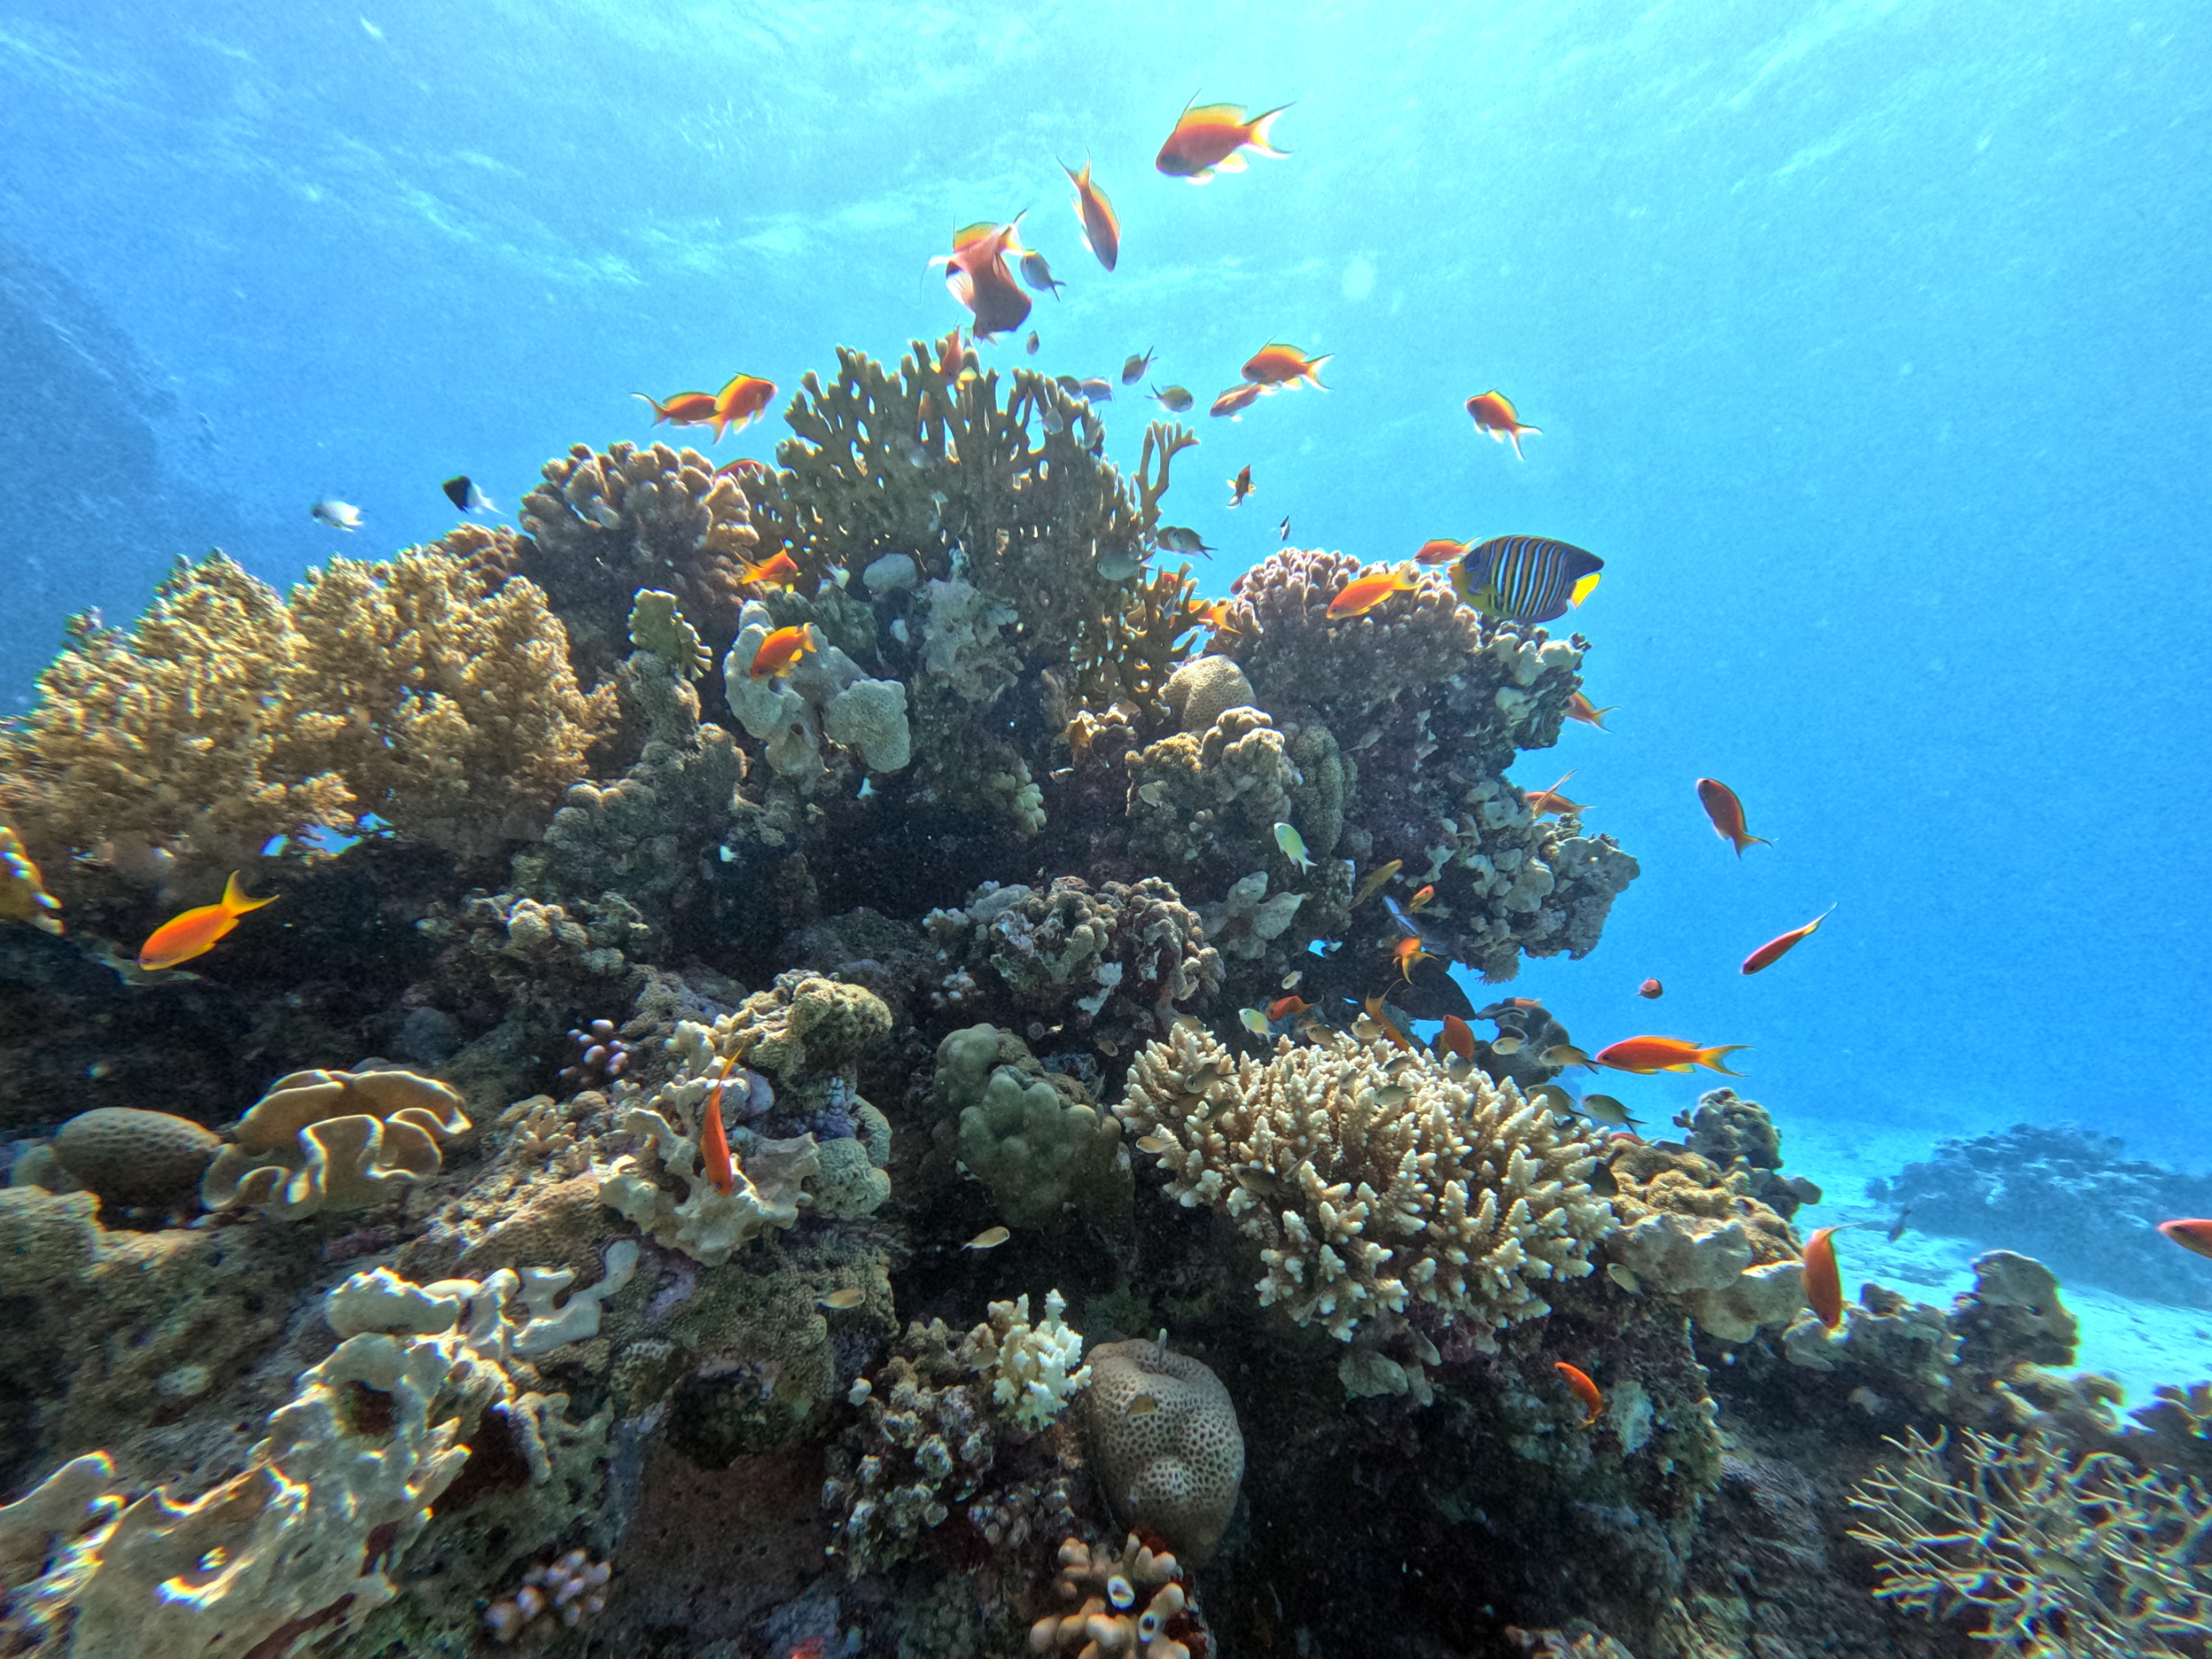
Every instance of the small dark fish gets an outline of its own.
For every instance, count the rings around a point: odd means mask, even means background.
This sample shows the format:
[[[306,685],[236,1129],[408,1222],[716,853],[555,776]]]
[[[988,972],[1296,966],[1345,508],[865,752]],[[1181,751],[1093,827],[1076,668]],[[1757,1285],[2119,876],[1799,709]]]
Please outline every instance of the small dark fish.
[[[1229,505],[1233,509],[1240,505],[1250,495],[1254,488],[1251,466],[1247,464],[1231,481],[1233,498]]]
[[[1213,549],[1204,543],[1197,532],[1183,526],[1163,526],[1156,532],[1156,539],[1160,546],[1173,553],[1184,555],[1210,555]]]
[[[1291,522],[1289,517],[1286,516],[1281,521],[1279,529],[1279,540],[1286,542],[1289,537]]]
[[[1898,1242],[1909,1229],[1909,1218],[1911,1212],[1910,1205],[1900,1210],[1886,1233],[1888,1241],[1893,1243]]]
[[[1452,569],[1451,582],[1463,601],[1475,610],[1503,620],[1538,623],[1554,620],[1581,603],[1596,585],[1603,562],[1597,556],[1566,543],[1538,536],[1494,537],[1471,549]]]
[[[1080,395],[1095,403],[1112,401],[1113,390],[1111,384],[1104,379],[1086,379],[1079,381],[1077,388]]]
[[[1141,379],[1148,368],[1156,349],[1148,349],[1147,352],[1139,356],[1131,356],[1125,361],[1121,372],[1121,383],[1125,386],[1134,384]]]
[[[1194,400],[1193,394],[1180,385],[1172,385],[1164,390],[1156,390],[1150,395],[1171,412],[1185,412],[1193,407]]]
[[[1034,356],[1038,350],[1041,343],[1039,334],[1033,330],[1026,338],[1025,346],[1026,354]]]
[[[443,493],[457,510],[466,512],[497,513],[498,508],[466,475],[459,475],[445,480],[441,487]]]
[[[1638,995],[1647,1000],[1656,1000],[1663,995],[1663,986],[1657,978],[1648,978],[1641,983],[1637,992]]]
[[[1056,280],[1050,271],[1045,256],[1037,251],[1028,251],[1020,257],[1019,267],[1023,279],[1033,291],[1053,291],[1056,299],[1058,288],[1066,285]]]
[[[1054,383],[1071,395],[1080,396],[1082,392],[1082,382],[1079,378],[1070,374],[1064,374],[1055,377]]]

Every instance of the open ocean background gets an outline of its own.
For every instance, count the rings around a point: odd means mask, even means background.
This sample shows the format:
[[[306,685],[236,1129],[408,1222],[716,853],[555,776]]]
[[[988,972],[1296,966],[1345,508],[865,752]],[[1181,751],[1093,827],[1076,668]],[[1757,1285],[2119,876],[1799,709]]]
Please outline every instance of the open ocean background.
[[[171,559],[221,545],[280,583],[334,554],[377,557],[452,524],[438,480],[467,471],[506,509],[567,444],[659,437],[632,396],[833,369],[839,342],[887,357],[965,319],[926,263],[963,223],[1018,212],[1069,288],[1034,310],[1047,372],[1111,376],[1126,354],[1158,348],[1154,380],[1193,389],[1204,446],[1180,466],[1171,514],[1215,542],[1210,592],[1272,548],[1286,512],[1294,541],[1395,560],[1432,535],[1555,534],[1605,557],[1604,585],[1572,622],[1593,641],[1587,690],[1620,712],[1518,768],[1530,787],[1577,768],[1571,791],[1644,865],[1591,960],[1532,964],[1511,991],[1546,998],[1588,1047],[1641,1030],[1748,1045],[1741,1087],[1808,1143],[1844,1149],[2070,1117],[2127,1136],[2133,1152],[2201,1169],[2208,880],[2194,825],[2207,817],[2207,455],[2212,455],[2212,11],[2172,0],[2098,6],[1912,3],[1390,6],[434,4],[151,6],[12,0],[0,27],[0,706],[20,709],[69,611],[134,617]],[[1290,156],[1196,189],[1153,171],[1154,152],[1189,96],[1293,108],[1275,130]],[[1203,419],[1204,404],[1268,339],[1332,354],[1330,388],[1269,398],[1237,424]],[[1081,246],[1059,169],[1088,155],[1124,220],[1120,270],[1106,275]],[[1732,857],[1692,794],[1701,773],[1728,780],[1773,846]],[[1473,433],[1462,402],[1496,386],[1539,427],[1525,463]],[[1836,902],[1823,933],[1765,976],[1738,975],[1747,950]],[[1612,1084],[1659,1124],[1715,1079]],[[1125,391],[1107,412],[1112,453],[1133,465],[1148,407]],[[356,536],[308,519],[325,494],[363,509]],[[714,452],[768,456],[784,428],[772,419]],[[1231,514],[1224,480],[1249,462],[1258,493]]]

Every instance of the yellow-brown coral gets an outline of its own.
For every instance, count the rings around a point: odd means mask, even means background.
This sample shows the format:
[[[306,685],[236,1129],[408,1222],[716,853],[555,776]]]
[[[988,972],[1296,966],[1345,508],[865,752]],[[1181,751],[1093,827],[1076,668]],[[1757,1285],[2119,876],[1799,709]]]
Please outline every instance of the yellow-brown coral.
[[[59,935],[65,930],[59,916],[60,903],[45,889],[41,871],[24,849],[19,839],[10,826],[0,823],[0,918],[23,921],[50,934]]]
[[[202,1181],[202,1201],[211,1211],[251,1205],[279,1217],[292,1218],[324,1210],[361,1209],[387,1202],[412,1183],[429,1179],[442,1167],[439,1142],[467,1131],[459,1094],[442,1083],[403,1071],[350,1072],[316,1070],[281,1077],[235,1126]]]

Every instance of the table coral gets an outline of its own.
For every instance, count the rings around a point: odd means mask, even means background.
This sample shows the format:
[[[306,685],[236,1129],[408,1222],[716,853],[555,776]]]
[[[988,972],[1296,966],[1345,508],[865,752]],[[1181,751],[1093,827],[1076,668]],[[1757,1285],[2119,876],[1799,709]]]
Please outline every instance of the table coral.
[[[291,1219],[326,1210],[360,1209],[388,1202],[406,1187],[435,1177],[443,1164],[439,1143],[470,1128],[458,1093],[442,1083],[401,1070],[357,1072],[319,1071],[298,1071],[279,1079],[234,1128],[202,1179],[201,1200],[210,1210],[255,1207],[273,1217]]]
[[[1216,1374],[1200,1360],[1165,1348],[1164,1341],[1134,1340],[1095,1345],[1090,1352],[1091,1385],[1079,1402],[1079,1425],[1110,1505],[1125,1524],[1165,1540],[1179,1557],[1199,1565],[1213,1555],[1233,1514],[1245,1468],[1245,1446],[1233,1402]]]
[[[1346,1342],[1367,1325],[1388,1332],[1417,1304],[1432,1307],[1479,1347],[1495,1329],[1549,1312],[1540,1285],[1591,1272],[1590,1251],[1613,1229],[1612,1211],[1587,1184],[1597,1154],[1545,1107],[1475,1074],[1455,1081],[1432,1056],[1418,1051],[1394,1069],[1391,1055],[1340,1033],[1303,1048],[1281,1039],[1266,1061],[1234,1057],[1210,1033],[1187,1025],[1139,1053],[1118,1113],[1131,1133],[1165,1144],[1156,1155],[1168,1177],[1164,1192],[1186,1207],[1206,1206],[1226,1215],[1260,1250],[1262,1304],[1282,1306],[1296,1324],[1318,1323]]]
[[[2038,1432],[2006,1439],[1966,1430],[1953,1446],[1942,1433],[1929,1440],[1915,1427],[1896,1445],[1899,1454],[1854,1490],[1850,1502],[1863,1518],[1850,1535],[1874,1553],[1878,1597],[1932,1618],[1972,1617],[1976,1640],[2019,1655],[2082,1655],[2102,1659],[2177,1659],[2200,1653],[2212,1632],[2212,1503],[2194,1482],[2139,1471],[2114,1453],[2076,1455]]]

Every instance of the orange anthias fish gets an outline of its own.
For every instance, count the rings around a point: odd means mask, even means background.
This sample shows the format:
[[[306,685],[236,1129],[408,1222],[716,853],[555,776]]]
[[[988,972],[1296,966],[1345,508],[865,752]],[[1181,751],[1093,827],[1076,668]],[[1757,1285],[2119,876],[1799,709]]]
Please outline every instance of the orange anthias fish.
[[[791,672],[803,655],[815,649],[807,626],[800,625],[776,629],[764,638],[749,666],[749,673],[755,680],[781,677]]]
[[[940,377],[947,380],[956,380],[960,374],[964,362],[964,349],[960,330],[956,326],[944,340],[939,342],[937,365]]]
[[[1806,925],[1780,935],[1757,949],[1744,960],[1740,972],[1746,975],[1755,973],[1772,964],[1818,929],[1835,907],[1832,903],[1829,910]]]
[[[1233,497],[1229,504],[1231,510],[1240,506],[1253,491],[1252,468],[1248,465],[1230,481]]]
[[[633,395],[649,403],[656,412],[655,425],[665,422],[678,426],[713,424],[717,412],[716,395],[701,392],[684,392],[672,396],[664,403],[644,394]]]
[[[1566,713],[1569,718],[1592,726],[1601,731],[1607,730],[1602,717],[1616,710],[1619,705],[1609,705],[1603,708],[1594,707],[1584,694],[1578,690],[1571,695]]]
[[[1816,1230],[1806,1241],[1802,1256],[1802,1283],[1807,1302],[1824,1327],[1832,1332],[1842,1323],[1844,1313],[1839,1269],[1832,1236],[1839,1227],[1831,1226]]]
[[[1382,1033],[1394,1047],[1410,1053],[1412,1046],[1409,1040],[1389,1018],[1386,1010],[1384,995],[1379,994],[1363,999],[1363,1006],[1368,1017],[1382,1028]]]
[[[1210,416],[1235,419],[1262,396],[1275,388],[1270,387],[1248,382],[1225,391],[1218,396],[1210,409]]]
[[[955,234],[953,254],[934,257],[930,263],[948,265],[948,290],[973,314],[973,335],[981,340],[1018,328],[1029,314],[1031,301],[1005,263],[1007,255],[1027,252],[1018,242],[1020,214],[1011,223],[995,227],[987,222],[969,226]]]
[[[1424,543],[1414,555],[1415,563],[1424,566],[1448,566],[1455,564],[1466,555],[1471,543],[1444,539],[1432,539]]]
[[[1280,106],[1247,120],[1242,105],[1225,104],[1199,105],[1193,104],[1185,109],[1156,159],[1156,169],[1165,175],[1186,178],[1194,184],[1208,182],[1217,172],[1241,172],[1248,165],[1241,152],[1246,150],[1264,157],[1280,158],[1286,153],[1271,147],[1271,126],[1289,105]]]
[[[1092,165],[1088,158],[1080,173],[1063,167],[1076,192],[1075,206],[1086,242],[1105,270],[1114,270],[1118,257],[1120,232],[1118,217],[1109,200],[1092,180]]]
[[[780,550],[768,560],[757,564],[741,564],[740,581],[742,586],[760,585],[790,589],[802,575],[802,572],[787,552]]]
[[[1326,618],[1332,620],[1356,618],[1366,615],[1397,593],[1417,591],[1418,583],[1409,565],[1386,572],[1355,579],[1334,596],[1327,608]]]
[[[726,1198],[733,1194],[735,1172],[722,1115],[723,1093],[732,1071],[738,1064],[738,1057],[733,1055],[724,1064],[704,1102],[702,1117],[700,1148],[704,1172],[718,1192]]]
[[[1487,433],[1496,442],[1510,442],[1517,458],[1525,459],[1519,441],[1523,434],[1541,435],[1540,429],[1519,422],[1513,404],[1503,394],[1494,389],[1468,399],[1466,406],[1479,430]]]
[[[150,972],[171,968],[203,955],[233,930],[242,915],[274,902],[277,895],[260,899],[249,898],[243,890],[238,872],[232,872],[219,902],[189,910],[159,926],[145,941],[136,959],[139,968]]]
[[[1594,1422],[1603,1411],[1605,1403],[1602,1393],[1589,1376],[1576,1366],[1564,1362],[1555,1362],[1555,1368],[1586,1411],[1585,1426]]]
[[[1413,913],[1418,913],[1434,901],[1435,890],[1433,884],[1425,885],[1413,895],[1408,904],[1409,910]]]
[[[1420,961],[1432,959],[1432,954],[1426,949],[1421,936],[1415,934],[1400,939],[1392,949],[1392,956],[1398,965],[1406,982],[1409,984],[1411,965]]]
[[[1576,769],[1571,771],[1548,789],[1529,794],[1526,798],[1532,820],[1548,814],[1560,816],[1578,813],[1587,810],[1586,805],[1573,803],[1560,792],[1575,773]]]
[[[1217,632],[1225,630],[1235,632],[1231,618],[1236,602],[1230,598],[1209,603],[1193,617],[1191,626],[1204,626]]]
[[[1639,996],[1647,1000],[1658,1000],[1663,994],[1663,987],[1661,981],[1655,978],[1647,978],[1639,987],[1637,993]]]
[[[1655,1036],[1639,1036],[1619,1041],[1600,1050],[1592,1059],[1594,1064],[1642,1074],[1663,1071],[1689,1072],[1696,1065],[1729,1076],[1740,1076],[1719,1062],[1728,1055],[1747,1048],[1749,1045],[1701,1047],[1684,1040]]]
[[[1446,1052],[1464,1062],[1471,1062],[1474,1056],[1475,1041],[1470,1024],[1460,1017],[1448,1014],[1443,1020],[1440,1041]]]
[[[1279,999],[1267,1007],[1266,1015],[1270,1023],[1310,1010],[1314,1005],[1305,1002],[1294,993]]]
[[[1265,346],[1244,365],[1240,373],[1247,383],[1270,387],[1284,387],[1302,384],[1326,390],[1318,378],[1319,370],[1331,357],[1331,354],[1310,358],[1294,347],[1273,342]]]
[[[1713,779],[1705,778],[1696,780],[1697,794],[1717,833],[1733,843],[1738,857],[1750,844],[1771,844],[1766,839],[1748,834],[1745,826],[1745,814],[1740,799],[1729,787]]]
[[[2177,1218],[2157,1223],[2155,1230],[2179,1246],[2202,1256],[2212,1257],[2212,1219],[2194,1218]]]
[[[728,429],[742,430],[758,418],[776,394],[776,385],[772,381],[741,373],[733,377],[714,397],[712,422],[716,442],[720,442]]]

